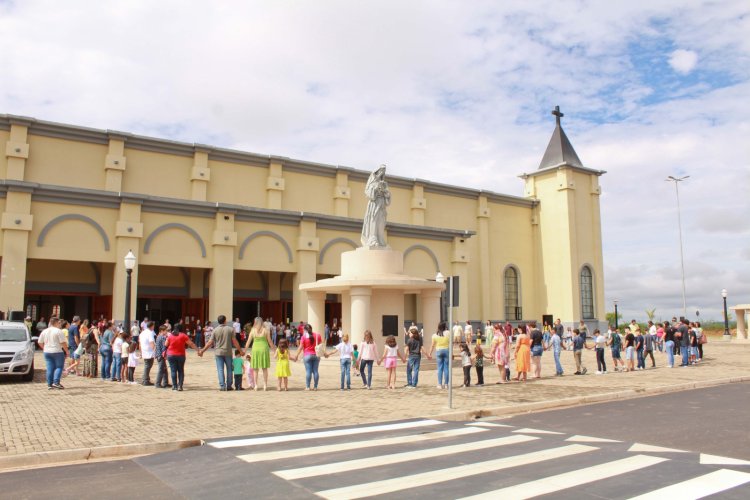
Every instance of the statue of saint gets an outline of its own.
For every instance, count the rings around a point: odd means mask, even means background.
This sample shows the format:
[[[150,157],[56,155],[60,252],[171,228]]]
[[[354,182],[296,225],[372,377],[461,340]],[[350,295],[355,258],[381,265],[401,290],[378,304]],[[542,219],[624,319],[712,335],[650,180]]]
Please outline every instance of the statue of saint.
[[[386,217],[387,214],[386,207],[390,204],[391,196],[385,177],[386,165],[381,165],[378,169],[371,174],[367,182],[365,189],[365,194],[369,200],[364,218],[361,239],[363,247],[386,247],[385,235]]]

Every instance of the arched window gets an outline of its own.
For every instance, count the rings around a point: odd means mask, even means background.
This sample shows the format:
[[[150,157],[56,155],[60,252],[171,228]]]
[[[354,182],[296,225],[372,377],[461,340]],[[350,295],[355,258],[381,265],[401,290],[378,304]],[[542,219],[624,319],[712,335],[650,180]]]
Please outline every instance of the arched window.
[[[508,320],[522,320],[522,314],[520,302],[520,291],[518,270],[512,266],[508,266],[504,272],[504,288],[505,310],[505,318]]]
[[[593,275],[589,266],[583,266],[580,275],[580,295],[582,314],[582,319],[594,319],[593,280]]]

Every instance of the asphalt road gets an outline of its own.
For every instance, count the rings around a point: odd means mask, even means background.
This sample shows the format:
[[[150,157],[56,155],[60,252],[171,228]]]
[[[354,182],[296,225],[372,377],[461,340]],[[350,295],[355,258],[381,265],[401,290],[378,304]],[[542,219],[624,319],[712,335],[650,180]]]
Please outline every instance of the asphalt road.
[[[377,494],[385,498],[458,498],[489,493],[489,498],[517,498],[521,496],[553,495],[557,498],[628,498],[649,493],[665,498],[694,498],[707,492],[715,498],[750,499],[750,465],[719,459],[719,463],[701,463],[707,454],[750,460],[747,417],[750,413],[750,382],[656,396],[477,422],[441,422],[426,420],[388,422],[355,428],[315,429],[302,433],[250,436],[213,441],[207,446],[133,459],[0,473],[0,495],[4,498],[281,498],[347,498]],[[663,491],[669,487],[686,487],[680,491]]]

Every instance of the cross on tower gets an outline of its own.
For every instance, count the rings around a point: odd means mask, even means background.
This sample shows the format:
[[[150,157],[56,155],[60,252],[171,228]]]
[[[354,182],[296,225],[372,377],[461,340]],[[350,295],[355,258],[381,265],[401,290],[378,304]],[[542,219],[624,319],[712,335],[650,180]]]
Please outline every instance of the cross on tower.
[[[555,106],[554,110],[550,113],[556,116],[556,126],[558,126],[559,127],[561,123],[561,119],[564,115],[560,110],[559,106]]]

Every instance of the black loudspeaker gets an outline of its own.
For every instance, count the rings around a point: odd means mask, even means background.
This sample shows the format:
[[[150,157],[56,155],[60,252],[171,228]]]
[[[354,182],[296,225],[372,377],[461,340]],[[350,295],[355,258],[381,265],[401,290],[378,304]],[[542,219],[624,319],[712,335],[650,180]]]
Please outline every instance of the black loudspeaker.
[[[382,315],[382,328],[383,336],[387,336],[391,335],[398,336],[398,315]]]
[[[10,311],[8,320],[11,321],[23,322],[25,319],[25,312],[23,311]]]

